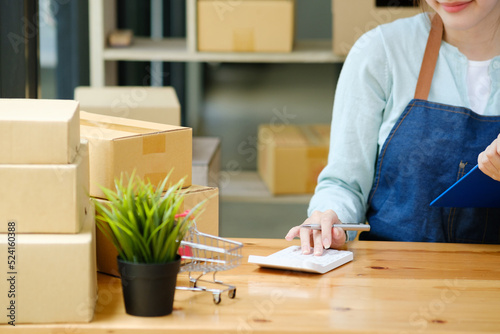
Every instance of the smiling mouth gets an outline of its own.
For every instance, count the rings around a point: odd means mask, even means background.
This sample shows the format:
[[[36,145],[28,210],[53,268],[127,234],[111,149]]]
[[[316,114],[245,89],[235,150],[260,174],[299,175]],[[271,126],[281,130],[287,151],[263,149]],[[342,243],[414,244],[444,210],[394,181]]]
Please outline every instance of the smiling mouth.
[[[443,8],[446,11],[452,13],[458,12],[466,8],[472,1],[462,1],[460,2],[441,2],[440,4]]]

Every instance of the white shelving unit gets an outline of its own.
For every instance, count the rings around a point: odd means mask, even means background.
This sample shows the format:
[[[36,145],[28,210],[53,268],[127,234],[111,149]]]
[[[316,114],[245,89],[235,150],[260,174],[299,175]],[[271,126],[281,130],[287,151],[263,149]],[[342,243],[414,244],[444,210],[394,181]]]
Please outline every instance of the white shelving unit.
[[[103,51],[103,61],[170,61],[193,62],[258,62],[281,63],[295,63],[299,62],[308,63],[331,63],[344,61],[344,59],[332,53],[332,44],[330,40],[300,40],[295,43],[293,52],[289,53],[222,53],[202,52],[192,51],[187,48],[188,43],[186,39],[169,39],[155,40],[148,38],[140,38],[136,37],[132,46],[125,48],[112,48],[106,47]]]

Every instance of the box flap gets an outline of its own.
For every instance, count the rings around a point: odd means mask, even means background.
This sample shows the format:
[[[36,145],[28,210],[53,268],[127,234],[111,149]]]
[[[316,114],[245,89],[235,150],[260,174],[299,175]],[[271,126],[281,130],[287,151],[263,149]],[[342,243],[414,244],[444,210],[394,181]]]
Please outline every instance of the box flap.
[[[87,112],[83,111],[80,111],[80,118],[91,122],[95,122],[99,123],[121,125],[134,127],[147,129],[159,131],[168,131],[186,129],[186,127],[182,127],[173,125],[135,120],[124,118],[105,115],[101,115]]]
[[[103,115],[94,114],[82,111],[81,110],[80,115],[81,134],[85,137],[105,139],[114,139],[127,138],[137,136],[142,136],[145,134],[154,134],[164,132],[181,131],[189,128],[184,127],[141,121]],[[104,129],[107,131],[99,131],[99,129]]]
[[[189,194],[200,193],[206,191],[211,191],[217,189],[217,187],[210,187],[198,185],[190,185],[192,186],[182,189],[182,190],[185,194]]]

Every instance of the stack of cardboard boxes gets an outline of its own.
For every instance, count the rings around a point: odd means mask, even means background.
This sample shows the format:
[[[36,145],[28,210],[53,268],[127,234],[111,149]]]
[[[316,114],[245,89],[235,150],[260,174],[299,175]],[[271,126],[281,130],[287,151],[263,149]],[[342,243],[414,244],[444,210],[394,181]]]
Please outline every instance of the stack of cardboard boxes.
[[[89,181],[88,142],[80,140],[78,103],[74,101],[3,99],[0,103],[0,215],[0,266],[3,277],[0,281],[0,305],[4,311],[0,323],[15,325],[21,323],[62,322],[89,322],[93,317],[97,291],[95,260],[95,239],[94,212],[88,197]]]
[[[100,187],[113,188],[115,179],[120,177],[122,173],[130,175],[134,170],[137,176],[150,181],[153,185],[157,185],[170,173],[170,182],[175,183],[183,178],[185,198],[181,212],[192,208],[207,198],[205,209],[196,222],[198,230],[218,236],[218,188],[196,185],[192,185],[192,132],[190,128],[89,113],[81,111],[80,124],[81,136],[89,141],[90,151],[90,195],[97,201],[107,201]],[[118,254],[111,243],[97,230],[97,264],[99,272],[119,276],[116,258]]]

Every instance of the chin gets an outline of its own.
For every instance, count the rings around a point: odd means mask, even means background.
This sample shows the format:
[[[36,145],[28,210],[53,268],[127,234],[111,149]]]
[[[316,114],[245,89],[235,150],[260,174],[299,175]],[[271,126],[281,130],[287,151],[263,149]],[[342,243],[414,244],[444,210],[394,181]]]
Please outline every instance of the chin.
[[[444,21],[443,19],[446,29],[450,29],[458,31],[465,31],[469,30],[475,26],[475,24],[473,23],[468,22],[465,20],[458,20],[454,19],[452,20],[448,20]]]
[[[443,13],[439,15],[442,17],[444,24],[446,28],[461,31],[465,31],[477,27],[481,20],[478,18],[471,17],[471,15],[459,15],[455,14],[451,15],[447,13]]]

